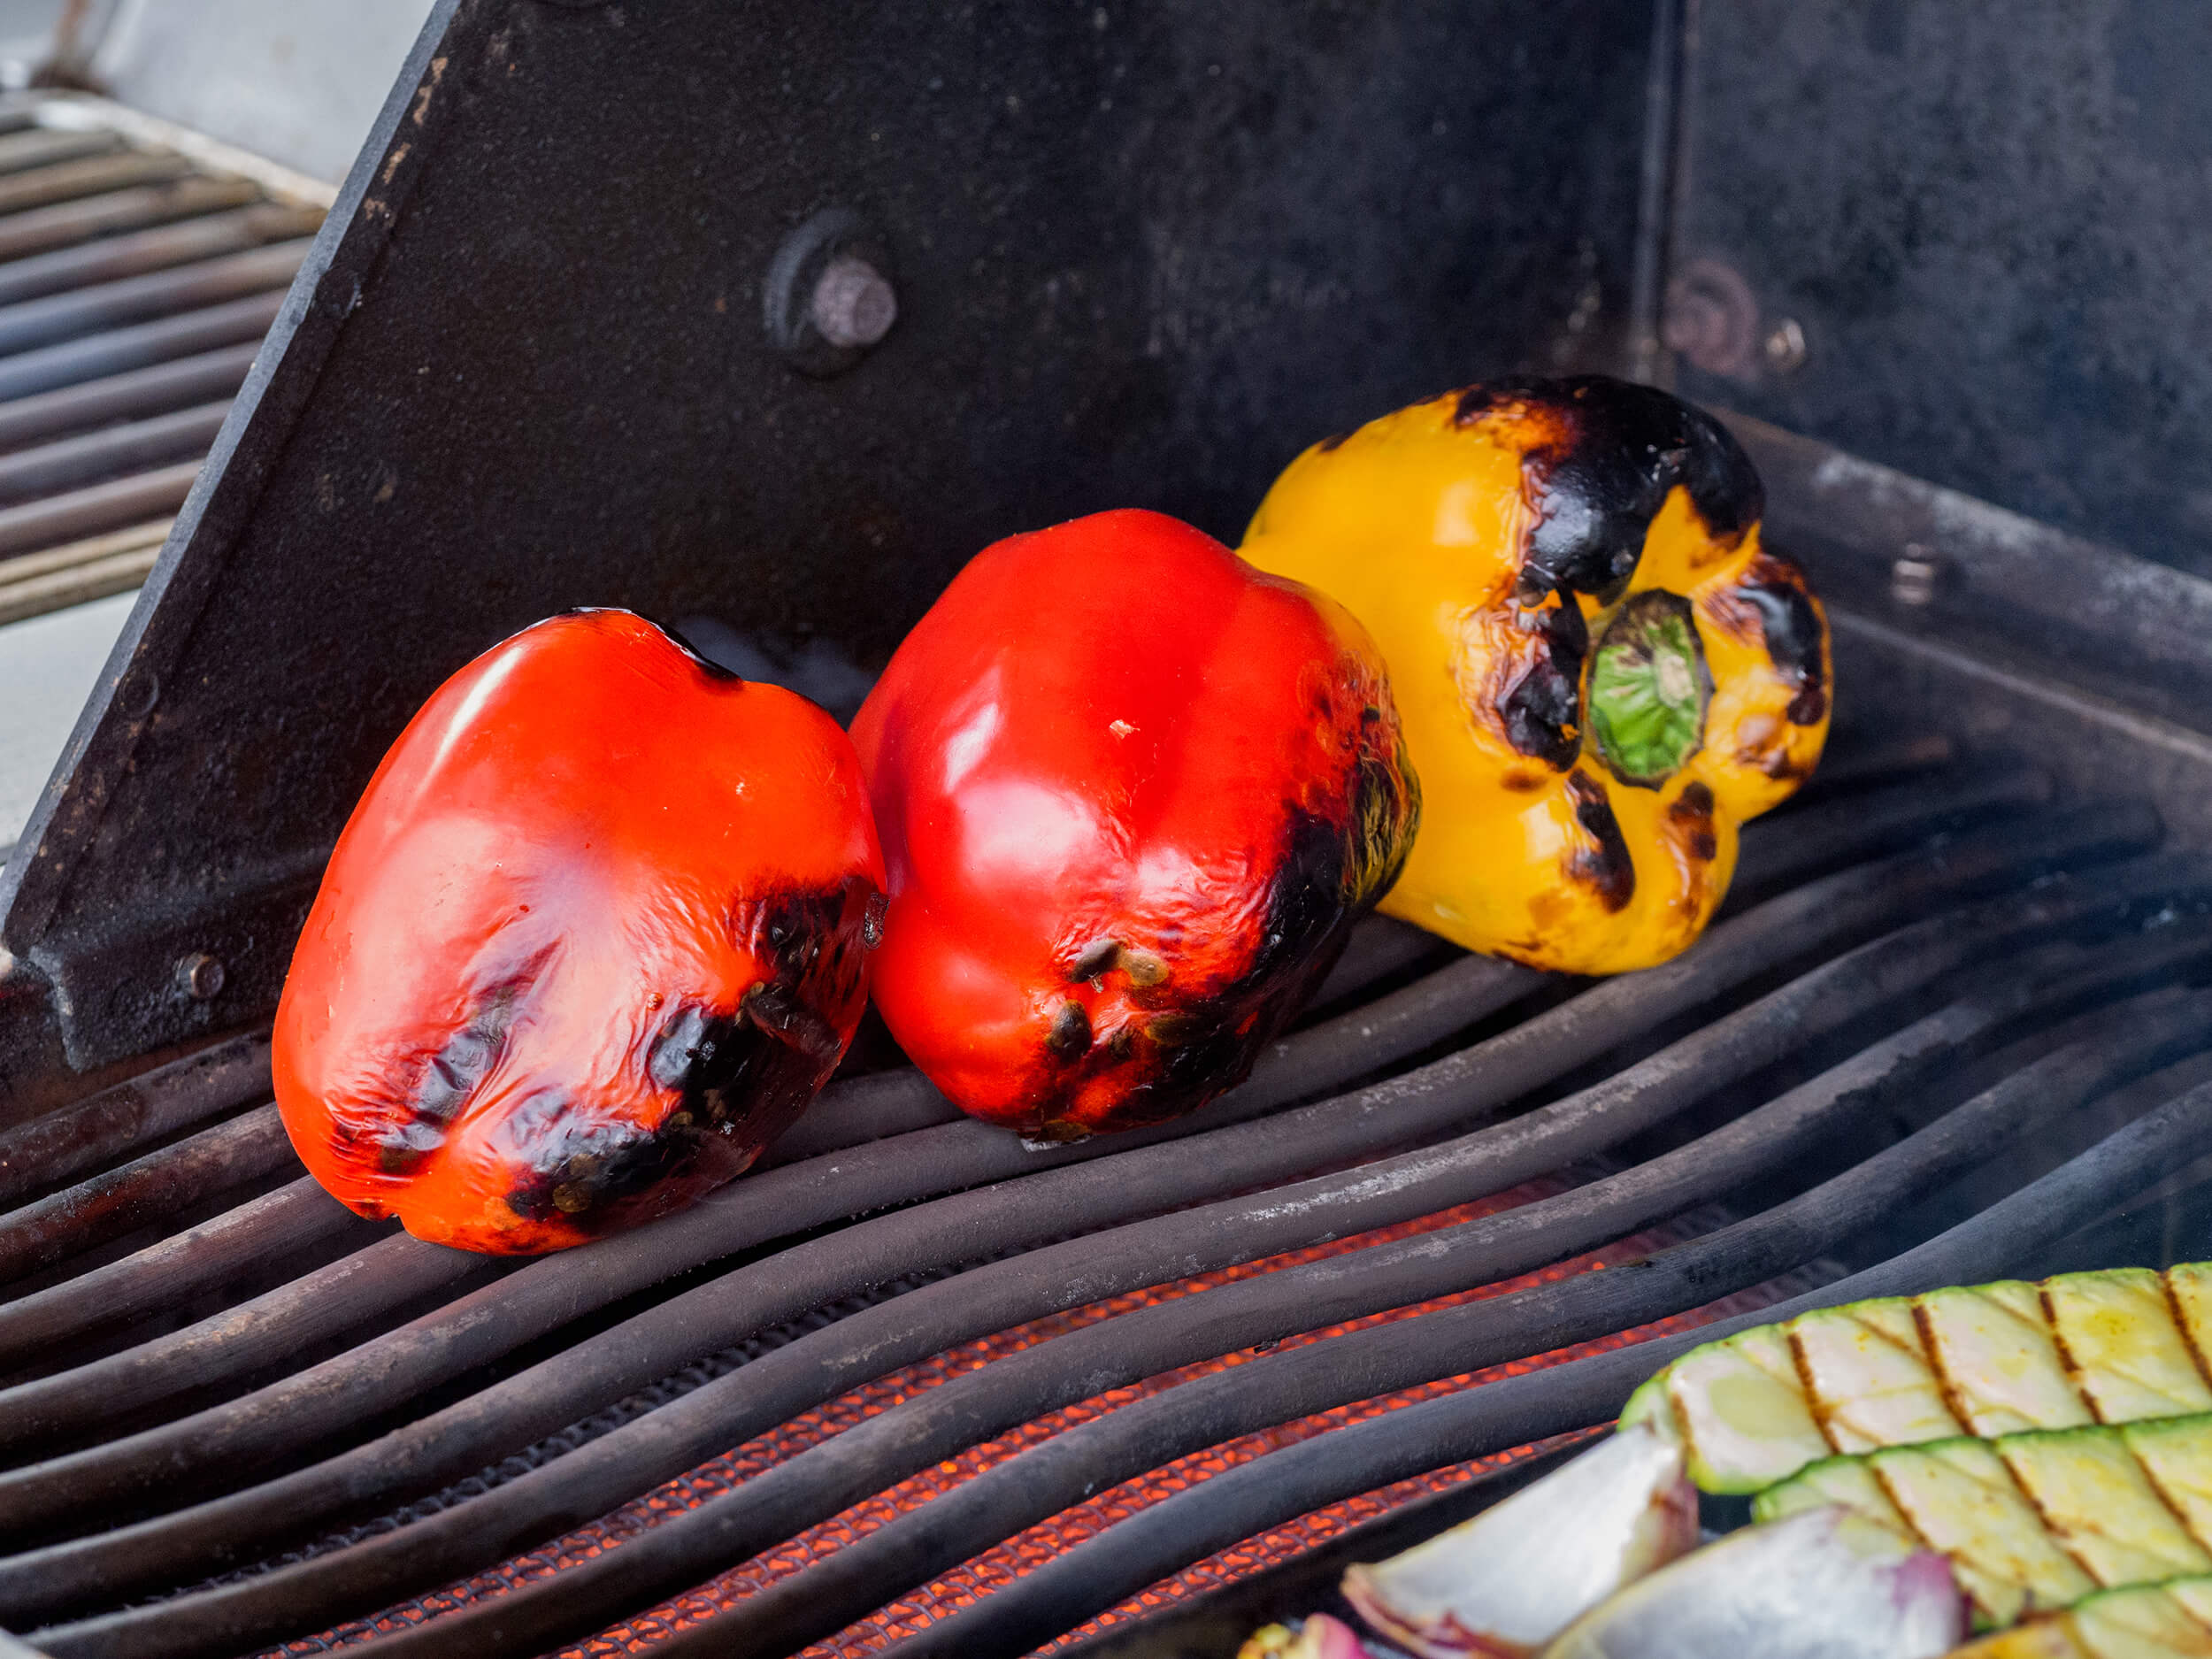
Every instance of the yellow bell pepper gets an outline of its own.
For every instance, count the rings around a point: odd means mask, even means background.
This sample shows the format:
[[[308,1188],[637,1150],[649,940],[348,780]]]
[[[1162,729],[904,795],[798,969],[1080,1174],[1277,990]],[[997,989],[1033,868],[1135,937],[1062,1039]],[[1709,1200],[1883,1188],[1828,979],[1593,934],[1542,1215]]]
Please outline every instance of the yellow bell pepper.
[[[1263,569],[1317,587],[1357,615],[1384,651],[1426,806],[1409,864],[1380,908],[1468,947],[1548,969],[1603,974],[1656,964],[1692,944],[1724,895],[1736,862],[1739,825],[1786,798],[1814,769],[1829,728],[1832,665],[1826,619],[1795,564],[1760,545],[1763,491],[1747,457],[1717,422],[1666,393],[1602,377],[1490,382],[1413,405],[1307,450],[1279,478],[1252,520],[1240,552]]]

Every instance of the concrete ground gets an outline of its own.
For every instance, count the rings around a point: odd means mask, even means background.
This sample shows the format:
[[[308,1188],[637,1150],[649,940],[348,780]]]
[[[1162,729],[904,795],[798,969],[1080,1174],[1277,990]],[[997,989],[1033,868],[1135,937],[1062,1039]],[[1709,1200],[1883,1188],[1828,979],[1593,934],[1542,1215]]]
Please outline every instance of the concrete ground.
[[[0,62],[17,62],[27,67],[35,65],[43,55],[43,48],[62,10],[62,0],[0,0]]]
[[[128,593],[0,626],[0,850],[17,841],[137,595]]]

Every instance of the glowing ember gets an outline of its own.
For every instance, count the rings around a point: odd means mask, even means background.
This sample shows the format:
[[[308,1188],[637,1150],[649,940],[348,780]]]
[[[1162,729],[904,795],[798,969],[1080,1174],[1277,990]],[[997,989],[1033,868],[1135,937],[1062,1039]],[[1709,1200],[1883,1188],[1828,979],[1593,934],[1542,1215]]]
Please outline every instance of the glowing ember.
[[[1448,1227],[1563,1190],[1563,1184],[1545,1180],[1397,1225],[1114,1298],[963,1345],[829,1402],[603,1518],[491,1571],[378,1615],[271,1651],[272,1655],[327,1652],[554,1574],[706,1500],[926,1389],[1028,1347],[1108,1317],[1266,1272]],[[1689,1327],[1778,1297],[1760,1289],[1638,1329],[1544,1356],[1369,1400],[1256,1433],[1172,1462],[1021,1533],[806,1651],[810,1659],[869,1654],[976,1599],[1087,1538],[1203,1479],[1286,1445],[1441,1394]],[[564,1652],[564,1659],[599,1659],[650,1650],[657,1640],[807,1566],[904,1511],[1073,1426],[1197,1377],[1250,1361],[1257,1353],[1247,1350],[1166,1373],[1045,1416],[915,1477],[686,1594]],[[1287,1559],[1400,1504],[1530,1455],[1526,1448],[1398,1483],[1331,1506],[1233,1547],[1148,1589],[1052,1645],[1056,1647]],[[1543,1283],[1647,1254],[1680,1239],[1663,1227],[1522,1277],[1284,1340],[1285,1349]]]

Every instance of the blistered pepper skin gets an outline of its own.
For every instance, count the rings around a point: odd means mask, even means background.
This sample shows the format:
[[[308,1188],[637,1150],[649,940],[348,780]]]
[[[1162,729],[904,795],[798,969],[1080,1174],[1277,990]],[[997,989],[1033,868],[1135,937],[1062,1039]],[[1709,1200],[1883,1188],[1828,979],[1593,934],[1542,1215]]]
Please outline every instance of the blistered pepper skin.
[[[792,692],[728,676],[631,612],[574,611],[528,628],[471,663],[434,694],[386,756],[339,840],[292,962],[273,1031],[275,1094],[294,1147],[324,1187],[364,1216],[396,1215],[415,1237],[468,1249],[510,1254],[559,1249],[681,1208],[742,1171],[803,1109],[841,1057],[863,1010],[870,942],[879,933],[883,871],[856,755],[831,718]]]
[[[1339,955],[1348,930],[1397,875],[1418,819],[1418,795],[1380,658],[1357,623],[1332,601],[1256,571],[1201,532],[1157,513],[1118,511],[1006,540],[973,558],[899,649],[853,725],[884,845],[891,901],[873,990],[886,1024],[919,1068],[964,1110],[1040,1140],[1061,1141],[1171,1118],[1238,1082]]]
[[[1697,939],[1729,887],[1741,823],[1786,800],[1814,769],[1829,729],[1832,664],[1826,619],[1799,568],[1761,545],[1762,488],[1747,457],[1717,421],[1662,392],[1601,377],[1491,382],[1414,405],[1307,450],[1282,474],[1255,515],[1241,550],[1254,564],[1328,592],[1365,622],[1386,657],[1427,803],[1420,835],[1404,875],[1380,908],[1471,949],[1555,970],[1602,975],[1669,960]]]

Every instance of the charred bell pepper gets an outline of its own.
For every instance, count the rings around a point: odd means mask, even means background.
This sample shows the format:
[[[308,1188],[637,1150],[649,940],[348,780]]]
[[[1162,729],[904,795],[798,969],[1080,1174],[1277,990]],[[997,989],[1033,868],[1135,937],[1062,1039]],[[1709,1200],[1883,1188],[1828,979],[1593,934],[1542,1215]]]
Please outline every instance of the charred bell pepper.
[[[1171,1118],[1239,1082],[1338,956],[1350,926],[1396,878],[1414,834],[1419,802],[1380,655],[1348,612],[1302,586],[1261,573],[1196,529],[1154,512],[1107,512],[999,542],[973,558],[899,648],[852,726],[884,847],[890,903],[873,993],[887,1027],[924,1073],[966,1112],[1049,1142]]]
[[[434,695],[385,757],[338,841],[291,964],[273,1035],[275,1092],[293,1146],[324,1187],[362,1215],[397,1215],[416,1237],[474,1250],[521,1254],[564,1247],[678,1209],[744,1170],[811,1098],[841,1057],[864,1004],[867,951],[880,930],[883,870],[856,754],[832,718],[795,694],[725,673],[633,613],[606,610],[571,613],[527,628],[468,664]]]
[[[1470,948],[1546,968],[1598,974],[1653,965],[1694,941],[1724,894],[1736,860],[1739,824],[1788,797],[1816,764],[1830,721],[1831,653],[1824,615],[1795,565],[1761,545],[1762,488],[1747,456],[1717,422],[1661,391],[1603,378],[1494,381],[1417,404],[1310,449],[1284,472],[1258,509],[1241,551],[1257,565],[1328,592],[1367,624],[1387,658],[1428,806],[1411,860],[1381,908]]]

